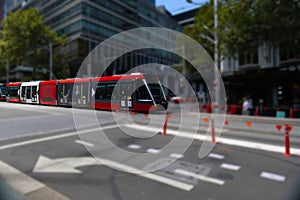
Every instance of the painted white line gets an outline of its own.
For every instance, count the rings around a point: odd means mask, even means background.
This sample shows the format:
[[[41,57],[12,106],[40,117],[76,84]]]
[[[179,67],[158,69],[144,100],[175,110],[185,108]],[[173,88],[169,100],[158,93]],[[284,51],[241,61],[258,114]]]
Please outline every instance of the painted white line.
[[[171,158],[179,159],[184,157],[184,155],[175,153],[173,153],[169,155]]]
[[[26,194],[40,189],[45,186],[45,185],[37,181],[16,169],[1,161],[0,162],[0,169],[1,175],[4,175],[3,180],[4,178],[5,182],[12,186],[14,187],[12,188],[17,188],[17,191],[21,193],[22,194]]]
[[[285,147],[283,146],[279,146],[268,144],[261,143],[249,141],[233,139],[223,138],[218,137],[220,138],[217,138],[217,143],[220,143],[229,145],[236,146],[253,149],[267,151],[279,153],[283,153]],[[203,141],[211,141],[210,137],[205,136],[207,135],[202,135],[186,132],[180,132],[173,130],[168,130],[167,133],[168,135],[172,135],[191,139],[195,139]],[[161,131],[161,128],[153,128],[149,127],[145,128],[138,128],[133,125],[124,125],[126,126],[133,129],[145,130],[149,131],[153,131],[157,132]],[[291,148],[290,151],[292,155],[296,155],[300,156],[300,149],[296,148]]]
[[[75,143],[79,144],[90,147],[94,147],[95,145],[91,143],[80,140],[75,140]]]
[[[53,136],[46,137],[42,138],[36,139],[20,142],[15,143],[6,145],[0,146],[0,150],[3,150],[16,147],[23,146],[31,144],[43,142],[58,139],[68,137],[80,134],[86,134],[91,133],[97,131],[99,131],[99,128],[91,128],[93,129],[81,130],[64,134]],[[101,128],[103,130],[115,128],[120,126],[116,125],[111,125],[113,126],[108,126]]]
[[[188,191],[192,190],[194,186],[193,185],[178,181],[152,173],[148,173],[142,170],[120,163],[108,160],[103,159],[99,159],[97,160],[108,166],[111,166],[120,170],[130,173],[134,173],[138,176],[144,177],[161,183],[174,187],[187,191]]]
[[[120,170],[125,172],[132,173],[135,175],[143,177],[174,187],[184,190],[189,191],[194,187],[193,185],[178,181],[168,178],[155,174],[146,172],[137,168],[127,165],[110,160],[104,159],[96,159],[92,157],[75,157],[61,158],[51,159],[44,156],[40,156],[35,165],[33,172],[38,173],[81,173],[81,171],[76,169],[76,167],[86,166],[91,165],[101,165],[103,164],[109,167]]]
[[[142,147],[140,145],[134,144],[130,144],[128,147],[128,148],[133,149],[140,149]]]
[[[224,185],[225,183],[225,181],[218,179],[205,176],[200,174],[196,174],[185,170],[180,169],[176,169],[175,172],[175,173],[187,176],[190,176],[202,181],[212,183],[218,185]]]
[[[284,182],[286,178],[285,176],[280,175],[276,174],[263,171],[260,175],[260,177],[276,181],[280,182]]]
[[[221,160],[225,158],[225,156],[220,154],[212,153],[211,152],[208,156],[208,157],[217,159]]]
[[[223,163],[219,166],[222,168],[234,171],[236,171],[240,170],[241,166],[231,164],[225,163]]]
[[[155,149],[152,148],[145,150],[149,153],[155,154],[160,153],[160,150],[159,149]]]
[[[0,173],[1,179],[2,179],[15,190],[21,194],[21,195],[25,195],[28,199],[37,200],[42,196],[46,199],[50,199],[48,198],[59,200],[70,200],[69,198],[49,188],[42,183],[34,179],[18,170],[7,164],[1,161],[0,162]]]

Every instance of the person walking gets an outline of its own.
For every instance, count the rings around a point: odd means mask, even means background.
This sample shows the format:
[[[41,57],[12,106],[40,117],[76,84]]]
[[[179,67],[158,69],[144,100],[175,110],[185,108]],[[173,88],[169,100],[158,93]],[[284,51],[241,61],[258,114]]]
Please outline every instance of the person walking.
[[[250,113],[250,105],[248,100],[245,96],[243,99],[242,111],[242,115],[249,115]]]

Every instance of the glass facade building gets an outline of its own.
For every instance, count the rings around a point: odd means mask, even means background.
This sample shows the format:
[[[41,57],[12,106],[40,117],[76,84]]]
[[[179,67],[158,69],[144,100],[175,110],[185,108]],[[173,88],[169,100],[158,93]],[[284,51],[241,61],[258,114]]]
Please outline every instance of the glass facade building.
[[[116,0],[112,1],[108,0],[28,0],[25,5],[20,2],[18,7],[13,8],[16,10],[28,7],[37,7],[45,17],[45,23],[52,29],[57,31],[58,35],[65,35],[67,40],[67,44],[64,51],[67,56],[66,60],[70,67],[70,76],[76,76],[77,71],[84,59],[92,49],[107,38],[124,31],[140,27],[163,27],[175,30],[180,31],[180,26],[167,14],[156,9],[154,0]],[[149,55],[148,53],[138,52],[132,57],[136,58],[128,61],[116,64],[118,65],[122,64],[122,67],[117,67],[122,71],[115,71],[115,73],[121,73],[125,71],[131,66],[143,63],[152,59],[164,64],[171,64],[173,59],[171,55],[154,50]]]

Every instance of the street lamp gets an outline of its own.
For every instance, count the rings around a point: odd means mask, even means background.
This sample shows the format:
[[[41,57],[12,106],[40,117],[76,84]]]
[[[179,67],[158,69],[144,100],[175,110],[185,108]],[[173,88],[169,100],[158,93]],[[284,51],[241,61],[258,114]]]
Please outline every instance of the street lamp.
[[[205,37],[214,44],[214,59],[215,63],[217,66],[215,73],[215,81],[214,81],[216,96],[216,100],[215,104],[219,104],[221,102],[220,87],[219,72],[219,60],[218,41],[218,37],[217,33],[218,23],[218,0],[214,0],[214,30],[215,28],[214,35],[214,39],[212,40],[211,38],[207,38],[207,36]],[[186,0],[187,3],[195,4],[196,5],[202,5],[202,3],[198,3],[194,2],[191,0]],[[202,35],[201,37],[203,37]]]

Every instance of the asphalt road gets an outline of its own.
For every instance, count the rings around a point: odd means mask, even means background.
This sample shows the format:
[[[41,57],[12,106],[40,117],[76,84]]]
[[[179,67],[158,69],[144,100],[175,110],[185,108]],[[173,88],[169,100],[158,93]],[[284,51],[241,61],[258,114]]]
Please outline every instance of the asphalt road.
[[[279,153],[271,149],[267,151],[241,145],[241,140],[251,142],[256,145],[277,147],[282,146],[282,137],[276,132],[266,131],[262,133],[254,128],[227,127],[220,137],[218,142],[205,158],[200,159],[198,155],[203,141],[189,137],[195,129],[192,119],[196,118],[193,113],[180,113],[186,120],[178,136],[172,133],[178,129],[178,119],[176,109],[170,110],[172,114],[166,136],[156,133],[162,128],[164,115],[158,115],[152,116],[155,122],[146,128],[141,125],[149,123],[149,116],[141,114],[118,113],[114,116],[109,112],[98,111],[94,112],[86,110],[62,108],[16,104],[0,103],[0,125],[1,129],[0,150],[0,173],[1,199],[16,199],[20,198],[41,199],[114,199],[118,200],[137,199],[205,199],[209,200],[220,199],[300,199],[300,193],[298,189],[300,184],[300,158],[297,154],[290,157],[283,156],[284,148]],[[195,132],[197,136],[205,136],[209,125],[203,120],[204,114],[196,125],[201,128]],[[241,127],[252,118],[235,120],[233,116],[232,123],[240,123]],[[294,152],[297,152],[298,142],[297,134],[295,132],[293,143]],[[278,123],[268,119],[272,122],[265,121],[260,123],[269,125]],[[235,144],[229,145],[221,139],[229,139]],[[117,118],[119,124],[113,123],[113,117]],[[293,126],[297,128],[297,121],[293,121]],[[133,125],[131,119],[140,125]],[[99,128],[99,123],[104,134],[102,135]],[[253,120],[253,124],[260,121]]]

